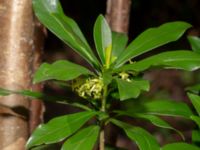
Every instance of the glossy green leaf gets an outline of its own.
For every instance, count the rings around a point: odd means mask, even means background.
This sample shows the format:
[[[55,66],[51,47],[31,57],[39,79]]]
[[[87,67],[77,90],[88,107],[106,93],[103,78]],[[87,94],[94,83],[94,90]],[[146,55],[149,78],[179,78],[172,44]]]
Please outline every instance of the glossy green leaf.
[[[200,55],[191,51],[187,50],[176,50],[178,51],[165,52],[149,57],[140,61],[136,62],[132,64],[125,65],[118,69],[118,71],[131,70],[138,72],[141,72],[150,68],[151,67],[160,67],[176,69],[181,69],[189,71],[192,71],[200,68]]]
[[[199,129],[200,129],[200,117],[198,116],[194,116],[193,114],[190,118],[198,125]]]
[[[60,3],[59,0],[33,0],[33,7],[36,15],[41,22],[52,32],[59,38],[68,45],[72,48],[83,57],[87,61],[94,66],[97,67],[99,66],[97,58],[96,58],[88,44],[77,24],[74,20],[66,16],[65,15],[63,11]]]
[[[185,143],[174,143],[172,144],[168,144],[162,147],[161,150],[200,150],[200,148],[197,147],[193,145]]]
[[[79,131],[74,135],[68,139],[67,140],[63,145],[61,149],[62,150],[92,150],[97,140],[100,128],[98,127],[100,126],[90,126],[88,127],[83,129]]]
[[[164,100],[160,100],[162,101],[155,101],[149,102],[144,104],[144,106],[146,110],[149,114],[153,114],[170,116],[176,116],[188,118],[189,117],[193,114],[191,110],[190,109],[187,104],[180,102],[171,101],[169,100],[170,101]]]
[[[128,40],[128,36],[125,34],[124,33],[112,32],[112,57],[113,61],[118,58],[125,48],[127,44]]]
[[[187,29],[191,27],[191,25],[187,23],[179,21],[175,22],[166,23],[158,27],[148,29],[139,35],[136,39],[132,41],[129,45],[123,52],[117,60],[116,64],[116,68],[120,66],[126,62],[130,59],[140,55],[153,49],[168,43],[174,41],[178,40],[183,34]]]
[[[150,121],[150,122],[154,125],[161,128],[170,129],[176,131],[184,140],[184,137],[182,133],[174,128],[168,123],[164,120],[157,116],[149,114],[137,113],[132,113],[125,111],[117,111],[119,115],[124,115],[129,116],[134,118],[138,118]]]
[[[34,91],[26,90],[15,91],[6,89],[0,88],[0,95],[3,96],[7,96],[13,94],[17,94],[30,97],[30,98],[41,99],[47,99],[47,101],[52,101],[58,99],[56,100],[60,99],[56,97],[54,100],[54,97],[48,96],[43,93]]]
[[[11,92],[11,91],[6,89],[0,88],[0,96],[7,96],[11,94],[14,94],[12,93]]]
[[[154,115],[167,116],[172,116],[183,117],[189,119],[191,115],[193,115],[192,111],[190,109],[187,105],[187,104],[181,102],[177,102],[170,100],[155,100],[147,102],[146,102],[140,105],[136,105],[138,106],[133,108],[135,109],[127,110],[130,113],[142,113]]]
[[[141,91],[148,91],[150,86],[149,87],[149,82],[146,80],[134,80],[128,81],[116,78],[117,83],[119,92],[120,100],[125,100],[131,98],[136,98],[140,95]]]
[[[27,148],[31,148],[31,147],[43,144],[49,144],[59,142],[63,140],[68,137],[74,133],[84,124],[90,119],[97,114],[97,112],[91,111],[86,111],[84,112],[76,113],[59,117],[57,117],[49,121],[48,123],[44,124],[38,126],[29,139],[26,146]]]
[[[118,120],[112,119],[111,122],[124,130],[126,134],[131,140],[135,141],[138,146],[140,150],[160,150],[160,147],[158,143],[152,135],[142,128],[129,125],[129,124],[122,122]]]
[[[196,110],[196,111],[200,117],[200,96],[190,93],[188,93],[188,97],[189,97],[193,105]]]
[[[95,23],[94,28],[94,39],[96,48],[99,56],[103,65],[104,64],[106,63],[106,51],[111,47],[112,43],[112,34],[109,26],[107,22],[103,16],[101,15],[99,15]]]
[[[85,105],[84,105],[80,103],[74,102],[69,102],[71,101],[65,98],[67,97],[57,96],[53,96],[47,95],[43,93],[34,91],[26,90],[15,91],[11,90],[4,89],[0,88],[0,96],[7,96],[12,94],[16,94],[26,96],[32,99],[37,100],[41,100],[49,102],[54,102],[62,104],[66,104],[71,106],[80,108],[84,110],[91,110],[90,108]]]
[[[195,94],[198,94],[200,91],[200,84],[195,84],[197,85],[190,86],[186,88],[186,90]]]
[[[188,40],[191,46],[193,51],[199,53],[200,53],[200,38],[196,36],[188,36]]]
[[[48,80],[53,80],[51,79],[60,80],[66,81],[74,79],[80,76],[80,75],[91,74],[93,73],[89,71],[89,70],[84,67],[81,66],[73,63],[66,60],[59,60],[51,64],[45,63],[40,66],[36,72],[34,76],[34,81],[32,82],[36,83]]]
[[[199,143],[200,143],[200,130],[193,130],[192,133],[192,142]]]

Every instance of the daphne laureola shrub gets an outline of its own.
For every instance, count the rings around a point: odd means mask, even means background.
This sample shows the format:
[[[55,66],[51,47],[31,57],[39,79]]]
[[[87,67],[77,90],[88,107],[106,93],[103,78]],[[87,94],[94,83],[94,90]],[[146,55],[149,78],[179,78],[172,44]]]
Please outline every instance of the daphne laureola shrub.
[[[173,116],[180,117],[192,120],[200,124],[200,120],[190,109],[185,103],[168,100],[151,100],[146,97],[147,100],[137,105],[129,106],[129,110],[119,109],[111,109],[113,102],[123,103],[125,101],[139,101],[138,97],[144,92],[148,92],[150,88],[150,82],[142,77],[142,73],[152,68],[175,69],[190,71],[197,70],[200,66],[200,55],[197,51],[185,50],[172,50],[147,57],[141,60],[136,61],[135,58],[160,46],[178,40],[191,25],[185,22],[179,21],[166,23],[158,27],[148,29],[139,35],[131,42],[127,44],[128,39],[126,35],[121,33],[112,32],[108,24],[103,16],[99,15],[94,25],[93,36],[98,58],[96,57],[77,24],[74,20],[65,15],[58,0],[33,0],[33,6],[35,14],[44,26],[46,27],[87,61],[92,66],[93,70],[89,70],[83,66],[64,60],[59,60],[51,64],[45,62],[39,67],[34,76],[34,83],[37,83],[49,80],[57,80],[69,83],[73,92],[83,98],[84,103],[64,99],[53,97],[40,93],[26,90],[17,92],[1,89],[1,95],[8,95],[14,93],[49,101],[66,104],[81,108],[81,112],[66,115],[54,118],[47,123],[39,125],[28,140],[26,147],[29,149],[35,148],[45,149],[44,145],[52,144],[63,141],[61,150],[92,150],[97,143],[99,146],[100,150],[106,149],[104,130],[108,124],[113,124],[122,129],[127,136],[129,138],[135,142],[140,150],[173,150],[177,149],[188,150],[200,150],[197,146],[183,142],[173,143],[161,146],[152,134],[151,134],[141,126],[137,126],[124,122],[120,116],[128,116],[132,118],[147,120],[154,125],[160,128],[164,128],[174,130],[184,138],[181,132],[172,127],[167,121],[163,120],[160,116]],[[93,117],[92,123],[85,125]],[[190,98],[194,100],[194,95],[190,94]],[[198,104],[193,103],[195,107],[200,105],[198,100]]]

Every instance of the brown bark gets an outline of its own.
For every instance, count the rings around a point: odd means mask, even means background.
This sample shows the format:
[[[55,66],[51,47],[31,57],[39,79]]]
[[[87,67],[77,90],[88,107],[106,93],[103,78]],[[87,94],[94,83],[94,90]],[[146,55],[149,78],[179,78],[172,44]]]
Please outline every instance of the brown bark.
[[[106,18],[112,30],[112,31],[124,33],[128,33],[129,21],[130,12],[131,0],[107,0],[107,7],[106,14]]]
[[[42,61],[42,56],[44,40],[45,36],[44,35],[44,31],[45,31],[43,26],[41,25],[37,19],[35,19],[34,38],[34,51],[33,68],[33,75],[34,73],[40,65]],[[35,128],[43,121],[43,117],[44,107],[43,102],[36,99],[30,102],[30,114],[29,125],[30,133],[32,133]],[[42,89],[42,84],[36,84],[32,86],[33,91],[36,91],[41,92],[43,88]]]
[[[30,89],[31,85],[32,58],[34,46],[33,45],[33,38],[34,30],[32,6],[32,0],[0,0],[0,63],[0,86],[8,89],[17,90],[26,89]],[[4,97],[0,97],[0,104],[6,106],[10,108],[21,115],[25,117],[25,119],[16,115],[11,114],[7,115],[0,114],[0,150],[25,150],[24,146],[26,141],[28,137],[28,115],[29,101],[25,97],[17,95],[11,95]]]

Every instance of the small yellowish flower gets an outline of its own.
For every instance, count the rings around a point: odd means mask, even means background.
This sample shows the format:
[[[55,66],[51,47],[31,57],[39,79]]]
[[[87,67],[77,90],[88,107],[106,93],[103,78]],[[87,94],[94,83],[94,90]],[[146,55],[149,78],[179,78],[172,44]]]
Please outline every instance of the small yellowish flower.
[[[80,97],[87,98],[100,99],[102,97],[103,87],[103,80],[100,78],[89,78],[85,80],[83,81],[85,82],[78,80],[73,83],[73,90],[77,92]]]
[[[132,81],[130,79],[130,75],[129,74],[125,72],[122,72],[118,74],[121,79],[124,80],[128,81],[128,82]]]

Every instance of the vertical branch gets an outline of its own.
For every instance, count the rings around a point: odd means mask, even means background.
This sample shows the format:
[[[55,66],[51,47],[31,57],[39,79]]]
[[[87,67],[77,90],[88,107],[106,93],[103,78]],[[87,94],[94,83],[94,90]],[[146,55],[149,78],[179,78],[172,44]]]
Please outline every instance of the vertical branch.
[[[123,33],[128,33],[129,21],[130,12],[131,0],[107,0],[106,18],[112,30],[113,31]]]
[[[103,121],[101,124],[100,138],[99,141],[100,139],[99,144],[99,150],[105,150],[105,133],[104,128],[105,124]],[[101,110],[102,112],[106,112],[106,107],[107,93],[107,89],[108,91],[107,87],[108,89],[107,84],[105,87],[104,85],[103,92],[103,96],[101,100],[101,105],[102,103]]]
[[[33,69],[33,75],[34,73],[40,65],[42,61],[42,57],[43,47],[45,35],[43,31],[44,31],[44,27],[41,25],[37,19],[35,19],[34,24],[35,24],[34,33],[34,46],[33,51],[34,49]],[[29,125],[30,133],[32,133],[35,128],[43,121],[43,116],[44,106],[42,101],[36,100],[32,100],[30,103],[30,114]],[[36,91],[41,92],[43,88],[42,89],[42,84],[34,84],[36,85],[32,85],[33,92],[34,91]]]
[[[15,90],[30,89],[31,85],[31,81],[33,54],[33,27],[33,23],[32,0],[0,0],[0,21],[1,19],[0,28],[0,69],[0,86],[8,89]],[[28,137],[28,115],[29,101],[25,97],[17,95],[11,95],[4,97],[0,97],[0,104],[8,107],[24,117],[20,117],[17,115],[11,115],[13,114],[6,115],[0,114],[0,150],[23,150],[26,148],[24,146]]]
[[[129,24],[130,11],[131,5],[131,0],[107,0],[106,18],[111,28],[111,30],[116,32],[128,34]],[[106,142],[107,140],[109,144],[114,145],[115,145],[117,138],[117,133],[118,133],[117,129],[113,126],[109,124],[105,132],[106,136]]]

